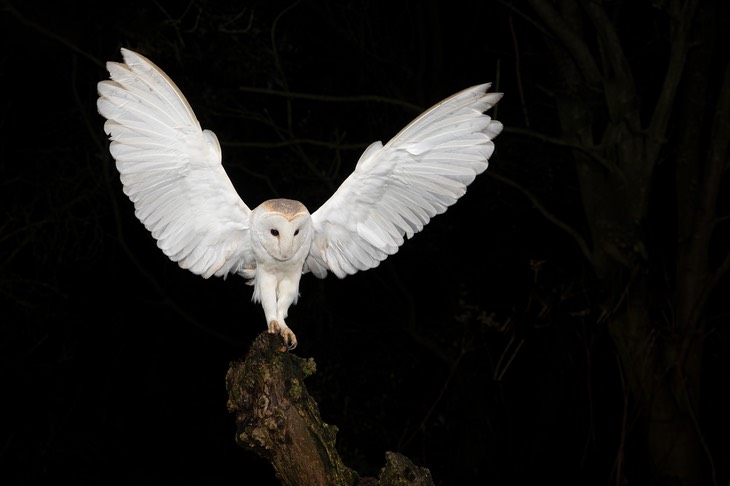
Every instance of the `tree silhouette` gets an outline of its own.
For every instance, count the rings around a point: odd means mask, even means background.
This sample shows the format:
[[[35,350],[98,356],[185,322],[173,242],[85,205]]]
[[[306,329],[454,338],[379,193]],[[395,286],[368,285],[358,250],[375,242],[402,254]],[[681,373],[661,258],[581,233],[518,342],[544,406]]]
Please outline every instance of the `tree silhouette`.
[[[530,0],[530,16],[539,27],[553,63],[550,87],[560,126],[560,143],[568,148],[575,164],[586,231],[564,226],[595,273],[596,285],[592,312],[597,325],[607,327],[617,351],[631,395],[640,408],[646,445],[659,484],[694,484],[717,480],[714,455],[707,449],[706,428],[701,421],[701,384],[704,342],[713,329],[708,326],[707,301],[718,294],[718,285],[730,267],[730,252],[726,243],[727,209],[717,205],[730,165],[730,63],[718,40],[727,38],[722,30],[729,12],[723,2],[672,0],[640,4],[571,0],[546,2]],[[621,479],[624,458],[619,457],[617,475]],[[700,474],[701,464],[709,464],[709,474]]]

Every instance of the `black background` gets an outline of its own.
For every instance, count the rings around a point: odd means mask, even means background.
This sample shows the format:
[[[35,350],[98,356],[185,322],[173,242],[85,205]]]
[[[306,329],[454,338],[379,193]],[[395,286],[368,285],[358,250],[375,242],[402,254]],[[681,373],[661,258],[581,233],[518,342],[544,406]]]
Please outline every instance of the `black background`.
[[[488,170],[521,181],[569,224],[582,228],[582,214],[571,162],[557,147],[513,134],[509,129],[530,127],[556,136],[559,132],[550,91],[553,70],[539,34],[528,20],[498,1],[404,2],[219,2],[196,0],[188,2],[6,2],[2,13],[0,190],[2,194],[1,369],[0,474],[18,485],[66,480],[74,484],[278,484],[268,463],[234,445],[234,419],[226,410],[225,374],[230,361],[243,358],[252,339],[265,328],[263,313],[241,278],[203,280],[171,263],[156,247],[123,195],[96,108],[96,83],[107,77],[103,62],[121,61],[120,46],[140,51],[165,70],[187,96],[203,126],[215,131],[222,143],[226,170],[249,207],[277,196],[297,198],[314,211],[352,170],[362,150],[374,140],[387,140],[423,109],[464,87],[489,81],[506,94],[493,114],[506,125]],[[303,276],[300,303],[291,309],[288,321],[299,339],[298,355],[316,359],[318,372],[306,383],[327,422],[339,427],[338,442],[345,463],[363,475],[376,475],[387,450],[400,451],[431,470],[437,485],[522,484],[538,480],[575,484],[613,484],[625,402],[617,360],[604,330],[581,318],[589,271],[570,237],[540,216],[522,195],[485,174],[474,182],[466,196],[376,269],[343,279]],[[706,389],[719,391],[728,386],[727,304],[709,309],[717,328],[708,351],[714,355]],[[727,484],[727,404],[716,397],[706,414],[713,453]],[[627,468],[640,480],[647,475],[642,447],[627,447]],[[313,98],[275,96],[267,89],[309,94]],[[651,62],[652,52],[636,49],[636,62]],[[636,17],[653,18],[651,8],[642,1]],[[632,42],[634,24],[625,22],[626,43]],[[367,100],[331,100],[362,95],[378,96]]]

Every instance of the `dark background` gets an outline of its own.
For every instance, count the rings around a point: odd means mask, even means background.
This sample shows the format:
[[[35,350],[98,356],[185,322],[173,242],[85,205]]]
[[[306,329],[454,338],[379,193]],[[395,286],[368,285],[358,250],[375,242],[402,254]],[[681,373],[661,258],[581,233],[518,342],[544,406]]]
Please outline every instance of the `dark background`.
[[[313,212],[351,171],[363,149],[374,140],[386,141],[424,108],[465,87],[491,80],[506,95],[492,114],[506,125],[487,172],[472,183],[466,196],[376,269],[343,279],[303,276],[300,301],[287,320],[299,339],[298,355],[316,359],[317,373],[306,382],[326,422],[339,427],[338,444],[345,463],[363,475],[377,475],[386,450],[399,451],[431,470],[437,485],[524,484],[538,480],[575,484],[614,484],[619,450],[636,485],[650,475],[642,445],[620,442],[634,418],[615,353],[604,329],[582,316],[589,304],[590,272],[571,238],[540,215],[523,195],[487,174],[492,171],[529,187],[552,211],[580,229],[584,224],[574,172],[561,148],[519,135],[515,129],[528,127],[555,136],[559,131],[551,94],[552,67],[536,26],[503,1],[383,2],[366,1],[230,2],[194,0],[186,2],[3,2],[0,121],[0,239],[1,364],[0,475],[4,484],[56,483],[65,479],[72,484],[278,484],[268,463],[234,444],[235,419],[226,410],[225,375],[230,361],[243,358],[252,339],[266,327],[261,308],[250,302],[251,289],[239,278],[205,280],[179,268],[158,250],[122,192],[96,107],[96,83],[107,77],[104,61],[121,61],[120,46],[140,51],[168,73],[186,95],[203,126],[215,131],[222,143],[226,170],[249,207],[276,196],[301,199]],[[707,312],[712,319],[706,390],[721,390],[729,385],[728,306],[719,297]],[[702,417],[722,485],[728,481],[727,402],[715,400]],[[646,21],[653,16],[650,6],[637,1]],[[312,95],[284,97],[275,91]],[[628,43],[635,25],[625,25]]]

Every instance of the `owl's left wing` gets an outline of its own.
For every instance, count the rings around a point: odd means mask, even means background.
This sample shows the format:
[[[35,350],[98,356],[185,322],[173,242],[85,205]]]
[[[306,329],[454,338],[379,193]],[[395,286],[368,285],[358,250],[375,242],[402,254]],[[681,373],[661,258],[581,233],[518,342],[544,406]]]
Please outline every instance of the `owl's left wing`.
[[[421,230],[435,215],[443,213],[466,192],[466,188],[488,165],[488,160],[494,149],[493,139],[502,131],[502,124],[484,113],[501,98],[502,93],[488,93],[489,83],[466,89],[442,101],[420,115],[384,146],[379,141],[370,145],[361,156],[354,171],[337,190],[312,216],[315,233],[310,253],[304,267],[322,279],[328,270],[341,278],[376,266],[389,255],[395,254],[407,235],[408,239]]]

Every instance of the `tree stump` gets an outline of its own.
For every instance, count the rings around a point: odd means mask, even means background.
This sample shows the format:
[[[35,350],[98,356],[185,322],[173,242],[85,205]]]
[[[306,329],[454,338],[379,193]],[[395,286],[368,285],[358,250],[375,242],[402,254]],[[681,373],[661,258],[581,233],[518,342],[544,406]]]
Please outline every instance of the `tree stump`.
[[[271,463],[276,475],[284,486],[434,486],[429,471],[414,464],[406,457],[394,452],[386,452],[386,462],[378,478],[363,478],[343,463],[335,447],[337,427],[327,424],[321,419],[317,404],[309,394],[303,381],[317,370],[313,359],[303,359],[289,352],[280,336],[263,331],[254,341],[244,361],[231,362],[226,378],[229,412],[235,413],[237,427],[236,442],[242,447],[254,452]]]

